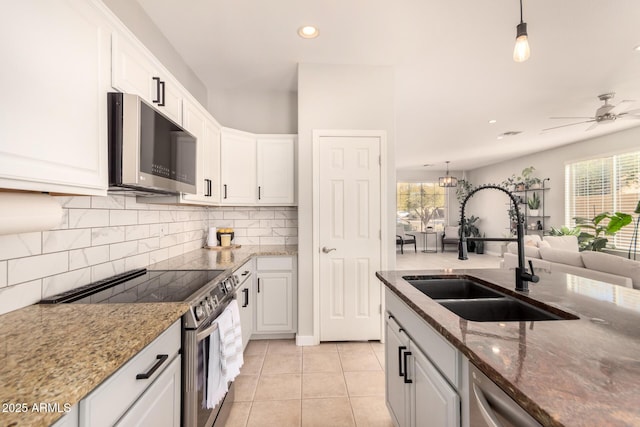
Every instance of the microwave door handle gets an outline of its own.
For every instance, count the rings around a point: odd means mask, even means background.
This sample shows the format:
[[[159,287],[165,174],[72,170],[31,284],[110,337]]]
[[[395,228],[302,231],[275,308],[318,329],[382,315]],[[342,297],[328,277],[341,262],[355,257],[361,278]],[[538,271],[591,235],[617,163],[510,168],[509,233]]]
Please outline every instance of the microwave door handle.
[[[160,87],[161,85],[160,78],[158,77],[154,77],[152,78],[155,82],[156,80],[156,99],[152,100],[152,102],[157,104],[160,103],[161,99],[160,95],[161,91]]]

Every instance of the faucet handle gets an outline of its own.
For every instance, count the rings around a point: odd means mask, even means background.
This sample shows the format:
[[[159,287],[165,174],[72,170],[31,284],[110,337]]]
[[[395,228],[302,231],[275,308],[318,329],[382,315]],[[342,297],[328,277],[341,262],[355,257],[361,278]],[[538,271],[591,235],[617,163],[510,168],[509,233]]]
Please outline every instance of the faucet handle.
[[[532,261],[533,260],[529,260],[528,263],[529,263],[530,271],[530,277],[529,281],[536,283],[539,281],[539,277],[536,275],[535,275],[533,266]]]

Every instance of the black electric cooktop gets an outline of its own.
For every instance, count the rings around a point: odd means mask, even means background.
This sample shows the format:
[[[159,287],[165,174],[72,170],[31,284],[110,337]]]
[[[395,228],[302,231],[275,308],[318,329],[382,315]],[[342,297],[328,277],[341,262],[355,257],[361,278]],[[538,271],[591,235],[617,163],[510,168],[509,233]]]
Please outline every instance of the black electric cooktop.
[[[127,272],[105,279],[41,300],[41,304],[74,303],[123,303],[166,302],[189,302],[191,296],[202,288],[223,272],[225,270],[181,270],[149,271],[145,269],[140,269]]]

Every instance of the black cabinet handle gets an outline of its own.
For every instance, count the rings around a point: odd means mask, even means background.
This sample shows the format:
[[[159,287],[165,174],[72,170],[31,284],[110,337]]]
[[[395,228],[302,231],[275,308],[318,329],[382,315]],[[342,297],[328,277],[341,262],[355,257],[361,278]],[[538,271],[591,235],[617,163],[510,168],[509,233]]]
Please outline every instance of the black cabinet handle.
[[[227,184],[225,184],[223,185],[224,195],[224,199],[227,199]]]
[[[250,272],[249,271],[245,271],[240,275],[244,276],[248,275]]]
[[[258,189],[258,200],[262,199],[261,198],[261,186],[259,186]]]
[[[211,197],[212,195],[212,189],[211,180],[209,179],[205,179],[205,183],[206,187],[205,197]]]
[[[245,299],[244,303],[243,303],[242,307],[247,307],[249,304],[249,289],[247,288],[246,287],[243,291]]]
[[[260,293],[260,278],[258,278],[257,281],[257,292]]]
[[[410,379],[408,379],[407,359],[412,353],[413,352],[408,351],[404,353],[403,357],[405,368],[403,376],[404,376],[404,383],[408,383],[406,384],[413,383],[414,382]]]
[[[399,346],[398,349],[398,357],[399,371],[399,375],[400,377],[404,376],[402,365],[403,364],[402,353],[408,347],[404,346]]]
[[[161,98],[160,94],[161,92],[160,85],[161,87],[161,82],[159,77],[153,77],[152,79],[156,81],[156,100],[155,98],[152,102],[157,104],[161,102]]]
[[[162,95],[161,100],[162,101],[158,103],[158,106],[165,106],[165,83],[164,81],[160,81],[161,95]]]
[[[160,366],[167,360],[168,360],[168,355],[166,354],[161,354],[157,355],[157,361],[151,368],[148,372],[141,374],[137,374],[136,377],[137,380],[144,379],[149,379]]]

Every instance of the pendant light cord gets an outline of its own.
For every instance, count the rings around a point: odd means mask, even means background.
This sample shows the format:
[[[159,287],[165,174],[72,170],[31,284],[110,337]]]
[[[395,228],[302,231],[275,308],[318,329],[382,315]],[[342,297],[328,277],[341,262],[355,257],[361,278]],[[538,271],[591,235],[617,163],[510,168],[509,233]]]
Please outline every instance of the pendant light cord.
[[[522,25],[523,21],[523,11],[522,0],[520,0],[520,12],[521,22],[520,22]]]

